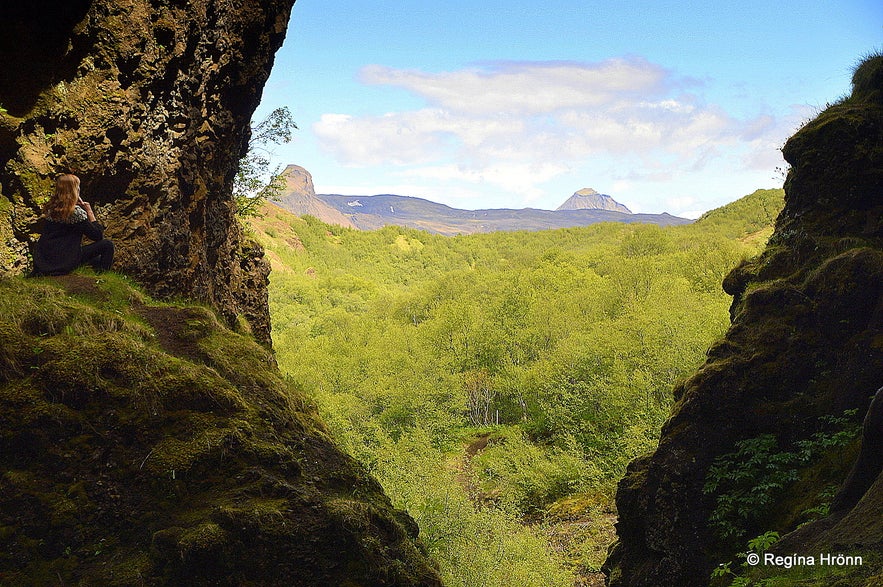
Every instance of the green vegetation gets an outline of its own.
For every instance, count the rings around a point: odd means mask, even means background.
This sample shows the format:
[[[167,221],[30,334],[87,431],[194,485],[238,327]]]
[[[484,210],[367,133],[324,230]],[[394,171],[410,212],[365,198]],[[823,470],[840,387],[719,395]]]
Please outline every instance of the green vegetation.
[[[246,154],[240,161],[234,180],[233,195],[237,215],[241,218],[249,218],[257,215],[261,206],[268,200],[277,200],[285,189],[285,180],[280,175],[280,166],[270,169],[272,151],[269,146],[291,142],[293,132],[297,127],[287,107],[281,107],[272,111],[264,120],[252,126]]]
[[[781,553],[771,552],[780,538],[778,532],[768,531],[747,542],[745,551],[736,556],[743,561],[734,567],[734,560],[720,565],[711,573],[710,587],[850,587],[854,586],[873,587],[881,584],[882,575],[876,572],[880,567],[880,554],[876,550],[849,548],[848,555],[840,552],[818,553],[802,556],[792,552]],[[757,556],[752,560],[747,560],[752,556]]]
[[[751,585],[751,580],[740,576],[732,569],[733,561],[719,565],[711,574],[712,582],[723,579],[729,581],[729,587],[747,587]],[[769,531],[747,542],[747,550],[754,553],[760,557],[774,544],[778,541],[780,537],[779,533],[773,531]],[[749,569],[751,565],[747,561],[740,564],[742,569]],[[742,553],[738,557],[745,558],[748,553]]]
[[[269,352],[249,337],[226,329],[211,310],[195,304],[159,304],[117,274],[84,272],[57,278],[0,278],[0,585],[32,586],[45,585],[439,585],[434,572],[413,539],[413,522],[394,510],[375,482],[335,447],[302,394],[284,383]]]
[[[336,440],[379,479],[397,507],[405,508],[416,520],[447,585],[571,585],[574,577],[598,571],[610,531],[613,488],[630,460],[652,448],[671,405],[673,384],[697,370],[709,345],[727,329],[730,298],[721,289],[722,278],[743,259],[756,255],[763,248],[783,199],[782,190],[761,190],[684,227],[602,224],[584,228],[525,233],[491,233],[449,238],[393,226],[369,233],[345,229],[269,208],[250,223],[273,265],[270,299],[279,367],[314,401]],[[562,543],[560,529],[576,520],[589,529]]]
[[[736,443],[736,451],[718,457],[708,470],[704,492],[715,496],[717,505],[709,520],[722,540],[742,539],[748,530],[769,521],[778,497],[800,478],[799,471],[834,450],[833,458],[840,460],[841,449],[854,442],[861,432],[861,425],[854,421],[856,410],[850,410],[841,417],[824,417],[820,423],[823,428],[807,439],[795,442],[792,450],[780,449],[775,435],[765,434]],[[823,501],[804,512],[810,514],[826,515],[829,502]],[[830,490],[825,490],[819,496],[831,500]]]

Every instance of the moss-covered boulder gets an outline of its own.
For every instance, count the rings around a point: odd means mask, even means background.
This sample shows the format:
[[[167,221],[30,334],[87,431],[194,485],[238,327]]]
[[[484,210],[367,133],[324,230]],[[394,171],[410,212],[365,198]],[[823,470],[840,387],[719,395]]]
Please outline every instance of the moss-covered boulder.
[[[336,448],[304,399],[281,378],[269,353],[250,338],[228,330],[206,306],[157,304],[117,275],[79,274],[61,278],[0,280],[0,585],[129,585],[432,586],[440,584],[417,539],[417,527],[407,515],[394,509],[379,486],[362,468]]]
[[[709,350],[708,359],[697,373],[675,389],[676,403],[654,454],[633,461],[617,490],[618,540],[605,563],[610,586],[693,586],[707,584],[715,565],[737,560],[736,553],[747,551],[746,541],[771,530],[784,535],[819,516],[824,518],[781,540],[785,552],[817,557],[823,551],[863,556],[866,564],[848,569],[829,567],[818,569],[821,578],[786,579],[785,585],[871,585],[882,576],[883,527],[880,523],[881,486],[880,467],[864,465],[866,483],[854,489],[849,506],[842,497],[831,506],[832,497],[847,478],[860,452],[861,441],[855,435],[877,389],[883,385],[883,56],[871,56],[855,70],[852,95],[826,109],[788,140],[783,153],[792,166],[785,184],[786,202],[765,252],[732,272],[723,285],[734,297],[732,325],[724,339]],[[861,459],[880,460],[878,451]],[[768,575],[785,569],[766,569]]]

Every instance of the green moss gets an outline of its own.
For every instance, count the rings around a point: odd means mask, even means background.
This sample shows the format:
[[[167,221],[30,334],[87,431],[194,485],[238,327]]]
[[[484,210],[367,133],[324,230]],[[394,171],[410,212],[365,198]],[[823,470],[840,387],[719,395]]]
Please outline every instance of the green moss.
[[[857,100],[883,102],[883,93],[880,92],[883,87],[883,54],[877,53],[868,56],[863,59],[855,69],[852,77],[853,93],[852,98]]]
[[[800,471],[799,478],[780,505],[777,514],[771,522],[770,527],[792,529],[809,522],[823,517],[827,514],[831,499],[842,481],[847,475],[858,454],[861,441],[857,438],[847,446],[833,448],[826,452],[811,466]]]
[[[288,508],[288,502],[283,499],[254,499],[245,504],[236,506],[228,505],[219,506],[214,518],[221,519],[232,524],[238,524],[252,527],[261,526],[268,521],[272,524],[280,523],[284,526],[285,513]]]
[[[206,552],[218,549],[225,544],[228,539],[228,533],[217,524],[213,522],[206,522],[183,532],[179,539],[179,545],[182,551],[182,556],[187,556],[194,553]]]
[[[262,347],[256,347],[248,336],[227,332],[222,334],[219,329],[206,330],[204,337],[200,338],[199,348],[204,351],[211,362],[225,377],[233,381],[251,380],[255,374],[264,379],[259,383],[275,386],[281,383],[278,373],[274,372],[275,361],[271,353]]]
[[[121,557],[122,561],[114,561],[105,572],[98,574],[96,583],[106,585],[109,587],[124,587],[143,584],[146,577],[150,576],[152,568],[150,558],[147,553],[139,552],[134,552],[126,556]]]
[[[34,475],[27,471],[15,470],[8,470],[3,475],[3,480],[9,483],[14,487],[18,489],[29,488],[36,484]]]
[[[208,458],[220,450],[231,436],[230,430],[212,428],[198,432],[186,440],[180,440],[176,438],[166,438],[162,440],[153,447],[150,457],[145,458],[147,469],[158,475],[169,474],[173,478],[188,471],[201,460]]]
[[[327,434],[301,397],[282,380],[271,354],[249,337],[226,330],[210,311],[200,306],[156,304],[121,277],[84,273],[55,279],[0,279],[0,461],[0,584],[41,585],[57,583],[95,585],[165,584],[198,585],[234,584],[295,585],[335,584],[438,585],[434,572],[407,532],[384,530],[399,518],[375,482],[327,441]],[[349,525],[325,506],[329,496],[355,492],[370,511],[369,524]]]

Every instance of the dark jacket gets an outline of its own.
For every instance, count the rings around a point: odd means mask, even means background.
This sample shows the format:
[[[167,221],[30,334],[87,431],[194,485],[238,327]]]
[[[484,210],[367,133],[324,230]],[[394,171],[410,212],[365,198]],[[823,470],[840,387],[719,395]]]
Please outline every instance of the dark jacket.
[[[94,241],[102,240],[104,227],[96,222],[90,222],[85,211],[77,206],[68,221],[57,221],[46,218],[43,224],[42,233],[33,251],[34,261],[33,275],[64,275],[76,269],[81,264],[81,242],[84,235]]]

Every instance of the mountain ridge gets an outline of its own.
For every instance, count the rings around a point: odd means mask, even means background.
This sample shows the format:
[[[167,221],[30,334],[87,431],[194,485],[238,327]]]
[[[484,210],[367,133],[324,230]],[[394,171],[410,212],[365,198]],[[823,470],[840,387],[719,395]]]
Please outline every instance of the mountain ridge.
[[[601,222],[649,223],[665,226],[691,223],[692,220],[667,214],[635,214],[611,197],[587,188],[577,191],[556,210],[529,208],[514,209],[510,208],[465,210],[417,197],[391,194],[363,195],[316,194],[310,173],[299,165],[288,165],[283,172],[286,182],[286,190],[276,203],[281,207],[300,216],[307,215],[313,216],[324,222],[361,230],[375,230],[391,224],[414,228],[448,236],[499,231],[540,230],[585,226]]]
[[[510,208],[468,210],[456,208],[421,198],[388,194],[368,196],[350,196],[334,194],[316,194],[318,199],[345,215],[360,229],[373,230],[389,224],[407,226],[445,235],[466,234],[500,231],[539,230],[585,226],[601,222],[647,223],[663,226],[687,224],[693,221],[668,214],[634,214],[611,210],[596,209],[548,210],[529,208],[514,209]]]

